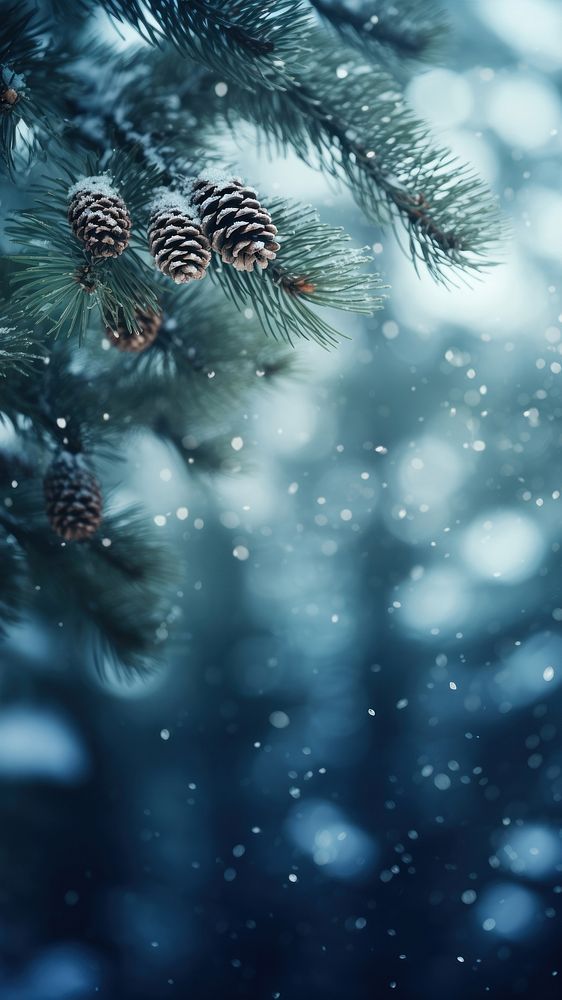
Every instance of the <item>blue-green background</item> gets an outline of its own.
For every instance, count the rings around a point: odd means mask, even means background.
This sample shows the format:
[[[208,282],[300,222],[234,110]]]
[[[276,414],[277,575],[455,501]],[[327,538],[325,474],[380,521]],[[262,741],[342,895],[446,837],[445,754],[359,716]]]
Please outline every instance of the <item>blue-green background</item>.
[[[251,451],[252,474],[187,485],[171,455],[147,439],[130,456],[126,496],[143,497],[163,531],[185,546],[188,568],[178,600],[181,641],[165,670],[148,681],[127,684],[89,672],[83,648],[69,647],[56,622],[31,622],[12,631],[2,653],[0,720],[0,995],[8,1000],[211,998],[365,1000],[390,995],[423,999],[558,995],[562,875],[562,580],[560,558],[562,495],[562,225],[561,154],[562,7],[557,0],[450,0],[451,35],[441,68],[419,73],[408,86],[409,99],[438,135],[483,175],[497,193],[511,227],[501,266],[478,282],[446,289],[417,274],[391,235],[367,228],[350,199],[296,160],[256,160],[251,133],[238,154],[243,172],[260,188],[313,201],[327,221],[343,224],[370,248],[388,287],[384,311],[368,321],[345,321],[351,339],[330,355],[313,348],[301,351],[301,377],[232,419],[233,448]]]

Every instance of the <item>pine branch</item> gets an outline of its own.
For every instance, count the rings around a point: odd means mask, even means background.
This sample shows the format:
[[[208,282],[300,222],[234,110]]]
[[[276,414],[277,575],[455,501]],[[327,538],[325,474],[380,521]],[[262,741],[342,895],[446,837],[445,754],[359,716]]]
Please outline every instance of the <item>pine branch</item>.
[[[101,536],[90,543],[89,559],[81,559],[74,547],[71,571],[76,589],[80,592],[86,618],[95,625],[98,634],[97,663],[99,669],[125,669],[143,672],[154,667],[162,656],[162,646],[168,635],[167,625],[177,616],[172,601],[172,590],[179,580],[178,561],[170,547],[155,537],[155,533],[139,510],[133,509],[119,514],[105,516]],[[100,588],[100,578],[105,582]]]
[[[4,453],[0,458],[0,494],[5,494],[0,510],[0,552],[7,553],[5,566],[10,575],[0,585],[0,619],[13,619],[19,605],[50,603],[55,596],[67,622],[75,621],[92,636],[98,668],[145,672],[155,666],[161,656],[161,647],[167,635],[166,622],[175,617],[172,594],[178,579],[178,565],[172,551],[155,532],[139,509],[105,514],[101,531],[91,542],[63,545],[46,524],[37,466],[23,466],[17,456]],[[12,484],[15,474],[22,476],[15,489]]]
[[[61,228],[30,213],[22,213],[10,233],[17,242],[28,245],[26,254],[11,258],[22,267],[12,278],[15,302],[24,307],[29,318],[44,323],[49,335],[78,336],[79,343],[83,341],[90,321],[92,308],[97,309],[100,319],[109,325],[116,324],[122,315],[129,329],[135,329],[135,309],[156,309],[157,302],[148,274],[148,268],[134,250],[130,250],[126,258],[92,263],[78,245],[62,246]],[[44,236],[43,245],[38,247],[34,243],[38,232]]]
[[[132,24],[144,38],[155,43],[167,38],[183,53],[237,82],[239,86],[253,88],[256,82],[269,90],[284,85],[279,71],[285,63],[301,55],[311,23],[301,0],[178,0],[172,4],[167,0],[105,0],[105,10],[119,20]]]
[[[12,312],[8,319],[0,317],[0,421],[8,421],[15,425],[21,412],[22,400],[27,392],[33,395],[38,381],[44,372],[48,360],[47,353],[36,337],[31,337],[22,316]],[[0,480],[1,478],[1,457],[0,453]]]
[[[26,247],[26,254],[11,257],[20,268],[12,277],[15,303],[20,303],[29,318],[43,322],[51,335],[78,336],[80,343],[84,338],[94,308],[105,325],[114,325],[122,319],[130,330],[136,329],[136,309],[157,309],[152,273],[133,243],[124,255],[111,259],[93,259],[71,232],[66,218],[68,185],[82,175],[82,170],[74,170],[63,180],[55,181],[35,192],[34,209],[21,211],[7,230],[14,242]],[[138,165],[125,156],[119,168],[125,175],[125,164],[129,165],[128,184],[124,184],[124,192],[138,219],[147,213],[147,191],[159,177],[158,171],[143,162],[144,172],[138,170]]]
[[[449,271],[478,271],[493,264],[488,258],[491,249],[502,239],[503,231],[496,204],[484,184],[449,152],[433,145],[427,129],[408,108],[391,78],[382,69],[360,65],[352,54],[329,46],[322,36],[317,36],[309,69],[300,69],[282,92],[259,90],[251,95],[241,89],[231,88],[227,113],[234,133],[238,114],[265,131],[273,144],[283,150],[292,148],[306,161],[345,182],[361,208],[373,222],[392,225],[406,234],[409,251],[415,264],[424,263],[435,278],[446,282]],[[217,103],[216,110],[220,115],[222,107]]]
[[[114,359],[111,383],[111,418],[119,417],[120,400],[124,401],[123,419],[130,412],[137,412],[143,425],[158,429],[163,415],[178,428],[185,428],[179,436],[189,432],[195,421],[215,426],[257,388],[293,373],[295,369],[295,354],[284,345],[271,344],[264,340],[261,328],[257,322],[232,310],[228,302],[218,300],[212,288],[189,287],[181,290],[162,288],[159,297],[163,318],[158,336],[153,344],[138,357],[119,353]]]
[[[76,356],[65,339],[51,344],[49,353],[41,345],[36,349],[44,351],[34,363],[32,371],[12,372],[9,378],[0,381],[0,417],[10,422],[20,435],[23,467],[36,468],[42,464],[42,454],[67,448],[115,458],[117,448],[128,430],[130,422],[124,410],[109,421],[107,415],[108,401],[111,397],[112,382],[107,363],[103,365],[82,351]],[[18,479],[20,475],[12,455],[10,462],[13,472],[12,478]]]
[[[39,345],[33,340],[28,332],[18,326],[9,326],[3,324],[12,321],[0,318],[0,379],[5,380],[16,372],[20,374],[31,374],[37,364],[44,361],[44,353],[39,353]],[[0,387],[0,403],[3,390]],[[16,317],[20,323],[21,317]]]
[[[217,122],[227,119],[234,139],[240,141],[240,117],[256,126],[259,138],[264,133],[273,151],[294,150],[303,160],[346,184],[360,207],[374,224],[392,225],[405,242],[416,266],[423,263],[437,280],[446,281],[457,272],[476,271],[494,265],[491,257],[505,235],[496,201],[472,170],[433,142],[427,127],[409,109],[392,78],[378,65],[366,67],[352,52],[333,45],[324,32],[309,35],[310,54],[308,66],[286,66],[284,90],[271,91],[257,87],[254,93],[231,84],[226,100],[214,94],[218,77],[197,80],[190,99],[181,82],[188,72],[182,60],[169,50],[148,55],[156,102],[163,111],[170,95],[181,95],[181,106],[189,101],[191,122],[186,131],[185,155],[194,139],[217,131]],[[136,94],[142,102],[143,78],[133,74],[128,83],[127,102],[133,116]]]
[[[337,31],[345,42],[361,50],[367,57],[379,59],[386,54],[407,61],[428,61],[434,58],[447,30],[447,26],[444,11],[430,0],[404,0],[398,5],[392,0],[310,0],[312,5],[331,27]]]
[[[2,20],[2,35],[0,39],[0,161],[11,175],[15,171],[17,158],[21,157],[27,166],[39,150],[45,148],[49,139],[63,127],[65,93],[68,86],[69,67],[62,69],[69,55],[60,50],[55,39],[47,38],[45,22],[38,17],[35,8],[25,2],[12,4],[2,2],[0,6],[0,16]]]
[[[374,294],[381,286],[379,276],[363,273],[363,265],[371,260],[361,252],[348,248],[349,238],[342,230],[322,224],[312,207],[289,203],[282,199],[268,199],[267,205],[277,227],[281,248],[273,264],[264,272],[242,273],[215,259],[212,276],[224,289],[240,311],[253,308],[265,332],[275,339],[282,338],[292,345],[298,339],[310,339],[327,348],[336,344],[340,335],[313,307],[318,306],[368,315],[381,306],[381,299]]]
[[[139,308],[157,309],[156,274],[133,247],[116,259],[93,261],[71,232],[66,220],[66,178],[36,191],[33,210],[21,211],[8,231],[15,242],[26,247],[26,254],[12,257],[20,269],[12,276],[16,303],[23,305],[29,318],[45,321],[49,334],[77,335],[82,343],[95,307],[104,325],[112,326],[123,320],[129,329],[135,329],[135,311]],[[263,274],[242,274],[215,259],[212,275],[241,310],[252,306],[265,332],[293,343],[297,338],[312,339],[325,347],[337,344],[338,332],[315,311],[315,306],[369,314],[381,304],[373,292],[381,285],[378,278],[361,270],[369,258],[348,248],[348,238],[343,232],[321,224],[314,210],[277,200],[270,205],[280,234],[281,249],[273,267]],[[129,195],[136,218],[146,218],[147,204],[144,187],[154,179],[149,166],[147,181],[137,163],[136,186]],[[138,247],[144,246],[137,229]]]
[[[30,127],[38,116],[38,109],[23,76],[24,69],[29,72],[30,68],[39,63],[42,45],[41,40],[42,25],[36,21],[31,11],[15,5],[1,11],[3,23],[3,36],[0,42],[0,147],[2,160],[9,171],[13,171],[15,164],[14,155],[20,120]]]

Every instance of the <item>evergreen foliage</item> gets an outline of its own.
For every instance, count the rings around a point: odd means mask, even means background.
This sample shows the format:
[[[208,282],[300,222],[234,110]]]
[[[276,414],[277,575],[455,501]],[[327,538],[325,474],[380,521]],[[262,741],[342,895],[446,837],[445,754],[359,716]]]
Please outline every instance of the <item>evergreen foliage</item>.
[[[247,122],[272,149],[290,150],[349,189],[369,221],[397,229],[416,267],[425,266],[438,281],[486,267],[502,229],[494,201],[471,170],[439,147],[405,104],[396,67],[431,57],[444,25],[435,6],[410,0],[401,11],[385,0],[349,4],[340,0],[81,0],[71,6],[52,0],[25,3],[1,3],[0,84],[1,153],[6,181],[19,207],[3,225],[0,409],[12,440],[0,453],[3,572],[0,613],[7,623],[33,606],[72,606],[83,626],[95,631],[100,662],[143,670],[157,659],[174,616],[179,559],[163,548],[139,511],[126,513],[106,502],[101,530],[87,542],[62,544],[47,524],[40,482],[53,457],[68,448],[102,468],[140,431],[161,437],[183,457],[187,474],[240,467],[229,446],[229,418],[265,383],[276,383],[296,369],[292,348],[301,338],[334,348],[340,335],[326,309],[369,315],[381,305],[380,282],[363,250],[350,248],[347,234],[320,220],[314,208],[260,191],[259,198],[277,230],[279,247],[263,270],[240,271],[214,252],[206,281],[180,288],[155,268],[146,243],[152,203],[162,189],[186,200],[194,177],[237,177],[236,144]],[[100,257],[68,222],[69,191],[88,187],[118,193],[133,223],[116,256]],[[120,326],[135,337],[141,313],[161,313],[163,321],[155,340],[136,353],[112,351],[104,332]],[[139,44],[121,56],[95,36],[102,15],[137,31]],[[189,224],[171,234],[170,254],[186,256],[185,275],[201,249]],[[94,218],[101,247],[123,217],[103,207]],[[227,237],[232,243],[259,238],[260,231],[248,216]],[[224,163],[219,142],[229,135],[234,140],[231,161]]]
[[[446,24],[443,10],[431,0],[427,0],[422,4],[417,0],[404,0],[398,5],[381,0],[312,0],[313,7],[341,36],[348,43],[355,46],[368,57],[389,59],[394,67],[398,59],[404,60],[428,61],[437,55],[446,33]]]

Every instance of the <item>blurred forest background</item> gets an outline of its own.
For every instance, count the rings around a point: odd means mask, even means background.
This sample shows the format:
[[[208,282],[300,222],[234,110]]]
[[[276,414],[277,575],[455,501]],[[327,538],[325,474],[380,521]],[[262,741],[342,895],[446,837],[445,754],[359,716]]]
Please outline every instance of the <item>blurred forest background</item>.
[[[232,418],[233,449],[251,451],[252,472],[185,486],[169,452],[147,437],[119,471],[128,499],[147,498],[160,529],[188,551],[189,569],[178,596],[177,642],[165,671],[135,682],[96,674],[56,622],[34,621],[12,628],[3,646],[0,713],[0,996],[13,1000],[82,1000],[86,998],[245,997],[260,1000],[359,1000],[392,994],[418,997],[559,996],[562,871],[562,586],[560,536],[562,501],[562,238],[562,7],[557,0],[448,0],[451,29],[441,67],[418,73],[408,85],[408,100],[444,141],[474,166],[499,195],[512,229],[503,264],[479,282],[447,289],[417,275],[394,241],[365,225],[350,198],[294,159],[256,163],[250,132],[241,168],[259,187],[315,202],[324,220],[350,228],[359,243],[370,245],[389,288],[385,309],[372,319],[348,321],[349,340],[331,353],[299,348],[303,378]],[[118,47],[133,43],[113,32]]]

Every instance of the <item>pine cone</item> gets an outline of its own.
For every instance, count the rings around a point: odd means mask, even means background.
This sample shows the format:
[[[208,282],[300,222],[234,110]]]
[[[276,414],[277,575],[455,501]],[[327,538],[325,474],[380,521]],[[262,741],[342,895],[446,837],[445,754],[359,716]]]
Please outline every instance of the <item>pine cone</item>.
[[[130,331],[122,320],[115,328],[106,328],[106,336],[109,342],[121,352],[140,353],[152,345],[158,335],[163,319],[161,312],[137,309],[135,315],[137,326],[137,331]]]
[[[126,205],[118,193],[103,177],[86,178],[71,190],[68,212],[68,220],[75,235],[84,245],[93,258],[110,258],[120,256],[129,244],[132,223]]]
[[[18,92],[13,87],[5,87],[0,90],[0,109],[5,110],[11,108],[16,104],[19,98]]]
[[[161,197],[153,208],[148,235],[150,251],[159,270],[179,284],[202,279],[211,260],[209,242],[203,234],[200,224],[193,218],[186,200],[172,193],[167,197]]]
[[[281,245],[275,240],[277,230],[268,211],[260,204],[253,189],[244,185],[241,179],[235,178],[226,183],[218,184],[201,179],[194,183],[192,191],[192,203],[199,210],[203,231],[210,240],[213,249],[219,252],[224,262],[232,264],[238,270],[252,272],[256,263],[262,269],[267,268],[269,261],[274,260]]]
[[[101,522],[102,516],[102,497],[99,484],[95,476],[85,463],[83,456],[66,451],[61,451],[52,462],[44,478],[44,490],[47,517],[53,530],[64,539],[75,541],[85,540],[95,534]]]

